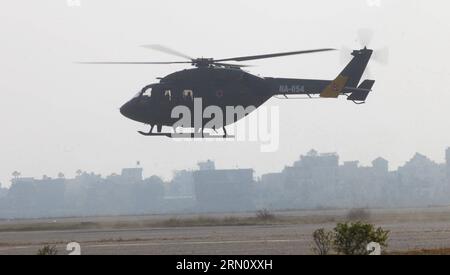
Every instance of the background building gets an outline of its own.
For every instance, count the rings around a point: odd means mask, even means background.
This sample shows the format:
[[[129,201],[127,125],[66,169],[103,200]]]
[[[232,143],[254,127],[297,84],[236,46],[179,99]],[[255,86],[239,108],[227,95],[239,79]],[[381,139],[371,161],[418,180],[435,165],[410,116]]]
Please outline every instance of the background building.
[[[253,169],[220,170],[210,169],[195,171],[193,174],[195,190],[196,204],[196,209],[201,212],[243,211],[254,210],[254,194],[253,185],[254,187],[253,173]],[[199,165],[201,168],[205,166]],[[211,165],[210,168],[215,166]]]
[[[450,146],[448,149],[447,147],[446,154],[446,167],[447,179],[450,179]]]

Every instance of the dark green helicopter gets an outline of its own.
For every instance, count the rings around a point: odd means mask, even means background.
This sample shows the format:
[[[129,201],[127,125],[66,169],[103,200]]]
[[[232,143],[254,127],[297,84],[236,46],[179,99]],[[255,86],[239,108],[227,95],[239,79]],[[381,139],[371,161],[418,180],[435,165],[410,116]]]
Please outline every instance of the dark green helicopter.
[[[288,99],[293,96],[303,95],[309,97],[336,98],[343,94],[349,100],[359,104],[364,103],[374,84],[375,80],[366,80],[359,84],[361,79],[374,50],[364,48],[352,52],[353,59],[334,80],[295,79],[283,78],[261,77],[253,75],[242,69],[249,66],[238,64],[231,64],[227,62],[237,62],[329,51],[335,50],[329,48],[269,54],[218,59],[206,58],[192,58],[186,55],[161,45],[149,45],[144,47],[160,51],[190,60],[189,61],[167,62],[83,62],[83,64],[164,64],[190,64],[196,68],[178,71],[160,79],[159,83],[155,83],[144,87],[138,94],[120,108],[121,114],[130,119],[150,125],[149,133],[138,132],[147,136],[166,136],[171,137],[173,133],[162,133],[163,126],[173,127],[176,133],[174,125],[180,119],[172,115],[173,109],[178,106],[184,106],[193,112],[195,99],[201,99],[201,112],[210,106],[218,106],[224,113],[229,106],[236,107],[241,106],[245,109],[252,107],[257,108],[274,96],[282,96]],[[224,131],[224,136],[227,137],[225,126],[236,122],[244,116],[240,116],[230,121],[224,118],[219,126],[215,125],[214,130],[221,127]],[[201,126],[189,127],[202,132],[202,138],[206,123],[212,118],[202,118]],[[152,132],[156,125],[157,133]]]

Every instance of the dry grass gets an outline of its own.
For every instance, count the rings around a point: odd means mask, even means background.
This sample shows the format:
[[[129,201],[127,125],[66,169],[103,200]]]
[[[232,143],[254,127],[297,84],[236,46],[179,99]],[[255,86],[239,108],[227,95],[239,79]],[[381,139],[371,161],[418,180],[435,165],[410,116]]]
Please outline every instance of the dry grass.
[[[69,223],[44,223],[22,224],[17,224],[5,226],[0,227],[0,232],[11,232],[34,231],[40,231],[61,230],[72,230],[91,229],[95,229],[102,228],[99,223],[92,223],[86,224],[82,222],[71,222]]]
[[[350,221],[362,221],[360,222],[368,221],[370,220],[371,214],[369,210],[367,209],[360,208],[358,209],[351,209],[347,214],[347,220]]]
[[[263,209],[256,212],[256,217],[258,220],[265,221],[272,221],[276,219],[276,218],[275,214],[274,214],[267,209]]]
[[[170,227],[184,227],[207,226],[233,226],[273,224],[288,223],[288,220],[276,219],[275,217],[268,219],[266,216],[262,217],[237,217],[229,216],[221,218],[205,216],[198,216],[200,217],[188,218],[181,218],[175,217],[167,219],[136,221],[104,222],[72,222],[50,223],[13,224],[0,226],[0,232],[18,232],[31,231],[74,230],[107,229],[147,228]]]
[[[128,220],[119,218],[101,221],[91,217],[91,221],[62,220],[53,222],[46,222],[37,220],[27,223],[0,224],[0,232],[22,232],[26,231],[77,230],[112,229],[147,228],[170,227],[184,227],[207,226],[235,226],[256,225],[279,224],[296,223],[294,218],[279,218],[274,214],[267,210],[257,211],[253,216],[245,216],[241,215],[217,217],[217,216],[176,217],[167,218],[163,217],[159,218],[144,218],[141,220]]]
[[[237,226],[252,225],[271,224],[275,224],[282,221],[278,221],[274,216],[269,219],[265,216],[257,216],[255,217],[236,217],[230,216],[221,218],[202,216],[195,218],[189,218],[185,219],[179,218],[173,218],[160,222],[160,225],[166,227],[183,227],[206,226]]]
[[[411,211],[399,210],[358,210],[318,211],[311,211],[307,214],[304,214],[300,211],[270,212],[266,210],[262,210],[252,214],[235,214],[227,216],[216,215],[194,216],[164,216],[120,217],[77,218],[61,219],[53,221],[39,220],[0,222],[0,232],[46,231],[83,230],[108,229],[129,229],[171,227],[214,226],[264,225],[291,225],[318,224],[322,226],[327,224],[332,225],[341,222],[345,222],[350,219],[368,219],[370,216],[370,223],[386,223],[393,222],[397,223],[408,222],[418,222],[422,223],[439,221],[441,222],[450,221],[450,209],[424,209]]]

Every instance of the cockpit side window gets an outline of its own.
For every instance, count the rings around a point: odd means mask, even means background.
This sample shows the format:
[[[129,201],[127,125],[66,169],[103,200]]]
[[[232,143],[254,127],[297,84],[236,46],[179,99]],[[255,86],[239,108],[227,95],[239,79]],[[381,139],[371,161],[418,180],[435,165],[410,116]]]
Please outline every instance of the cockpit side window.
[[[188,89],[185,89],[183,92],[183,98],[186,99],[193,100],[193,91]]]
[[[164,96],[168,99],[171,100],[172,98],[172,93],[170,89],[166,89],[164,92]]]

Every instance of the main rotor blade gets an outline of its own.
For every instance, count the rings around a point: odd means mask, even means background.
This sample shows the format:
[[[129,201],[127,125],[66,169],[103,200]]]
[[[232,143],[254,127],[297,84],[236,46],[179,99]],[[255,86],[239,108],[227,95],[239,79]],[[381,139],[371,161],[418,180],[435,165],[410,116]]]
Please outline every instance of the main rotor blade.
[[[216,62],[212,63],[212,64],[220,66],[229,67],[237,67],[239,68],[252,67],[251,65],[245,65],[237,64],[223,63],[219,62]]]
[[[325,48],[327,49],[320,49],[301,51],[290,52],[278,53],[262,55],[250,56],[238,57],[215,60],[214,59],[215,62],[230,61],[238,61],[236,62],[244,61],[262,59],[279,57],[293,55],[305,54],[312,53],[328,51],[332,51],[336,49],[329,48]]]
[[[193,60],[193,58],[185,54],[172,49],[168,47],[161,45],[155,44],[153,45],[143,45],[142,47],[162,52],[168,54],[183,58],[190,60]]]
[[[160,65],[179,64],[191,64],[192,62],[187,61],[184,61],[180,62],[77,62],[77,64],[97,64],[121,65]]]

